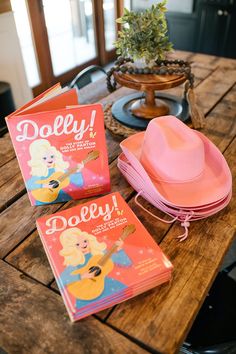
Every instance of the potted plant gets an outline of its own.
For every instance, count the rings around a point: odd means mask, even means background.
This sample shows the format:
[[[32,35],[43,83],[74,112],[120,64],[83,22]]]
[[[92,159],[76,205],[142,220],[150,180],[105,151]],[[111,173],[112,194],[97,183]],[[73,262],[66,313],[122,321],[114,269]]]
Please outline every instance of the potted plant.
[[[194,76],[189,62],[178,59],[166,59],[167,53],[172,50],[172,45],[168,37],[168,30],[165,16],[166,8],[166,0],[154,5],[142,12],[136,12],[125,9],[122,17],[116,20],[121,26],[115,46],[119,56],[114,65],[107,73],[107,87],[110,92],[116,90],[117,84],[145,92],[144,101],[143,96],[132,103],[131,110],[133,115],[141,118],[150,119],[159,115],[161,106],[161,115],[165,114],[166,110],[162,102],[156,102],[155,90],[167,88],[185,82],[184,91],[184,96],[188,102],[194,128],[203,127],[203,115],[199,110],[197,106],[193,90],[194,82]],[[162,76],[167,76],[164,80]],[[171,86],[167,85],[171,82]]]
[[[168,52],[172,49],[172,45],[169,40],[167,32],[168,32],[167,24],[165,16],[166,9],[165,5],[167,0],[165,0],[155,5],[152,5],[150,9],[146,9],[144,12],[135,12],[124,9],[124,15],[116,20],[117,23],[121,24],[122,28],[118,33],[118,38],[114,45],[117,49],[117,54],[123,57],[132,59],[137,67],[153,66],[156,61],[164,60],[167,52]]]
[[[119,56],[114,65],[107,73],[107,89],[111,92],[116,89],[117,83],[115,77],[116,73],[127,74],[146,74],[165,75],[169,74],[186,75],[192,87],[193,85],[193,77],[189,63],[179,59],[169,60],[166,57],[168,52],[172,51],[172,43],[169,41],[167,23],[165,16],[166,8],[166,0],[164,0],[141,12],[130,11],[124,8],[124,15],[115,21],[121,25],[121,29],[118,33],[118,38],[115,42],[116,51]]]

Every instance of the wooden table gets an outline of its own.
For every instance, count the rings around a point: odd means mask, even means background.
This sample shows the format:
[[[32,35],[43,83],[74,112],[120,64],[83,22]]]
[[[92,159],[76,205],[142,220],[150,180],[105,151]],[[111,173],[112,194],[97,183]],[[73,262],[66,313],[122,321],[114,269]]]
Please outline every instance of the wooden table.
[[[224,256],[230,245],[235,233],[235,197],[227,208],[209,219],[192,223],[188,239],[181,244],[174,238],[182,232],[180,224],[167,225],[157,221],[149,216],[134,204],[134,192],[117,170],[117,156],[119,152],[119,140],[106,131],[112,184],[112,191],[119,191],[174,264],[173,282],[161,286],[124,303],[73,324],[69,320],[67,313],[57,288],[35,226],[35,219],[42,215],[73,206],[84,201],[75,201],[42,207],[31,207],[25,189],[8,133],[0,139],[0,231],[0,346],[8,353],[99,353],[150,353],[159,352],[169,354],[176,353],[184,340],[216,275]],[[236,60],[232,60],[199,54],[177,52],[176,57],[194,61],[193,70],[196,76],[196,92],[206,116],[206,126],[203,131],[218,147],[228,161],[235,183],[236,173],[235,159],[236,147],[236,121],[235,117],[236,103]],[[81,100],[86,97],[86,102],[110,102],[133,91],[124,87],[109,95],[103,80],[98,84],[87,87],[81,92]],[[168,91],[181,96],[182,88],[178,87]],[[145,203],[153,213],[161,214]]]

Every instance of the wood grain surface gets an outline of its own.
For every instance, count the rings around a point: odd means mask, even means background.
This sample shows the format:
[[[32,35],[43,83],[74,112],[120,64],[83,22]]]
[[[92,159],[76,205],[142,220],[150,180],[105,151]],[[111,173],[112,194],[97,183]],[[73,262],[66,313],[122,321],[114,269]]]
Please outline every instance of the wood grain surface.
[[[162,223],[150,216],[135,204],[133,190],[121,175],[116,166],[121,138],[106,131],[112,186],[112,191],[119,191],[129,204],[134,212],[174,264],[174,269],[172,281],[113,308],[105,310],[75,324],[71,324],[60,296],[35,226],[35,221],[39,216],[77,205],[85,201],[71,201],[67,203],[40,207],[31,207],[27,195],[9,135],[5,134],[0,140],[0,256],[0,312],[1,319],[0,347],[9,354],[14,353],[141,353],[145,352],[170,354],[177,353],[193,322],[217,273],[225,254],[235,236],[235,197],[224,210],[212,217],[191,224],[188,239],[182,243],[177,242],[176,237],[183,231],[177,222],[173,225]],[[235,186],[236,172],[235,162],[236,150],[236,60],[215,57],[197,53],[177,52],[170,56],[192,61],[196,90],[198,101],[206,116],[206,126],[201,131],[210,138],[224,155],[229,164]],[[126,88],[120,88],[111,94],[107,92],[104,78],[97,83],[92,84],[79,91],[80,103],[91,103],[99,101],[103,104],[115,102],[119,98],[136,91]],[[140,198],[144,206],[158,216],[168,219],[165,215]],[[184,86],[179,86],[166,91],[172,94],[182,96]]]
[[[61,297],[42,285],[24,275],[4,262],[0,260],[0,291],[2,303],[0,309],[1,322],[5,326],[1,326],[0,337],[1,347],[8,353],[35,353],[55,353],[60,354],[71,353],[112,354],[110,353],[145,354],[145,350],[139,347],[121,335],[92,317],[82,320],[75,324],[71,324],[69,320],[63,303]]]
[[[182,244],[176,242],[175,237],[183,232],[178,224],[173,226],[164,238],[161,232],[152,226],[151,217],[147,219],[144,211],[136,208],[136,214],[142,221],[147,228],[151,224],[150,232],[154,237],[159,239],[162,250],[169,256],[174,265],[174,274],[170,289],[165,285],[135,299],[117,306],[108,319],[108,322],[134,338],[138,339],[145,343],[149,343],[156,350],[169,354],[177,352],[176,339],[180,344],[184,339],[190,328],[199,307],[205,297],[210,285],[214,279],[225,254],[235,235],[235,215],[234,211],[235,199],[234,197],[228,207],[211,218],[197,222],[193,222],[190,227],[189,238]],[[231,169],[234,186],[236,179],[235,157],[236,147],[236,139],[232,141],[236,130],[235,109],[231,109],[235,104],[235,88],[233,80],[228,79],[229,90],[226,85],[220,90],[216,83],[217,91],[226,94],[216,107],[217,94],[210,96],[209,102],[206,100],[202,107],[205,112],[210,111],[210,103],[214,108],[206,119],[206,127],[201,131],[212,140],[225,155]],[[211,85],[208,77],[205,83],[200,84],[197,89],[203,95]],[[172,342],[169,338],[167,329],[176,334]],[[150,212],[156,213],[155,208],[150,206]],[[156,336],[164,340],[155,341]],[[188,314],[180,309],[188,309]],[[144,330],[144,326],[150,328],[150,330]],[[153,331],[157,333],[153,338]],[[164,331],[161,330],[164,322]],[[217,71],[217,77],[221,76]],[[139,318],[135,315],[139,312]],[[199,90],[202,85],[202,91]],[[139,308],[142,303],[142,309]]]

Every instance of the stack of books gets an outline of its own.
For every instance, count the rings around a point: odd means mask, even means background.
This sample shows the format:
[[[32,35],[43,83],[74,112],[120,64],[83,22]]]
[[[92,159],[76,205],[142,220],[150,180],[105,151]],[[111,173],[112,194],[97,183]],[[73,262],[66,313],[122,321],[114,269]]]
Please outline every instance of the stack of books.
[[[118,192],[103,197],[51,215],[45,216],[37,220],[37,227],[45,250],[71,320],[74,321],[129,299],[154,287],[170,280],[173,266]]]

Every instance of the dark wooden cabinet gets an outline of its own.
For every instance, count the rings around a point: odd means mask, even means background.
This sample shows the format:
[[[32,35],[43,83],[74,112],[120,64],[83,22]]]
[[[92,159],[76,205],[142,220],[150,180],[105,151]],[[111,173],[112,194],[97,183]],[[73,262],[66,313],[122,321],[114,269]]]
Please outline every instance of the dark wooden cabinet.
[[[197,9],[198,17],[197,32],[198,30],[197,39],[198,37],[197,46],[197,51],[205,53],[210,54],[229,57],[236,57],[236,41],[234,40],[235,36],[236,8],[232,1],[219,1],[210,0],[206,1],[199,1]]]
[[[189,14],[185,14],[177,12],[168,12],[167,17],[170,39],[174,45],[174,49],[180,49],[227,57],[236,58],[236,42],[235,38],[236,28],[236,0],[199,0],[194,2],[193,12]]]

